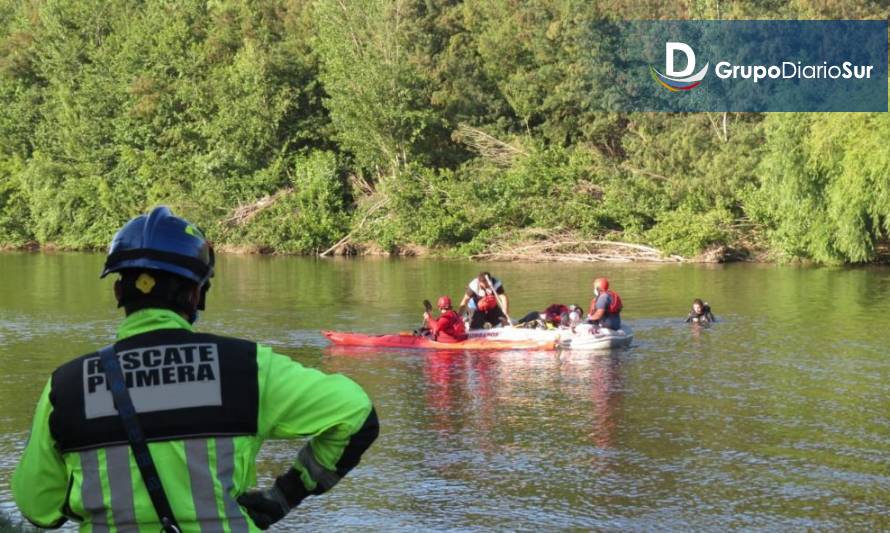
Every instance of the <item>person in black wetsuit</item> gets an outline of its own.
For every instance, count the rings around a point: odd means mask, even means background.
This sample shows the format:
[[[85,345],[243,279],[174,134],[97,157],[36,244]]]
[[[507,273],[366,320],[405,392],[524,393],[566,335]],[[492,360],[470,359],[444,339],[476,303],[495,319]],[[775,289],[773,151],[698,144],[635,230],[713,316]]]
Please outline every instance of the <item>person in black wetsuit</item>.
[[[708,303],[696,298],[693,302],[691,311],[689,313],[685,321],[686,323],[701,324],[706,324],[716,322],[716,319],[712,312]]]

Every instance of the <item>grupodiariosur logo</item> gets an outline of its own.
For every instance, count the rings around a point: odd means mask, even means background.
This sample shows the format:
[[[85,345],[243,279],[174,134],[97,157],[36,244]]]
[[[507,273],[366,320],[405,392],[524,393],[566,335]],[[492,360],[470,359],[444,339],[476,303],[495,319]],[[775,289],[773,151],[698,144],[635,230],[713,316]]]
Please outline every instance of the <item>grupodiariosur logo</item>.
[[[650,65],[653,79],[671,92],[688,91],[700,85],[701,81],[707,73],[709,62],[703,68],[694,74],[696,63],[695,53],[688,44],[680,42],[666,42],[665,65],[665,74],[663,74]],[[686,67],[680,71],[675,70],[675,52],[682,52],[686,57]]]

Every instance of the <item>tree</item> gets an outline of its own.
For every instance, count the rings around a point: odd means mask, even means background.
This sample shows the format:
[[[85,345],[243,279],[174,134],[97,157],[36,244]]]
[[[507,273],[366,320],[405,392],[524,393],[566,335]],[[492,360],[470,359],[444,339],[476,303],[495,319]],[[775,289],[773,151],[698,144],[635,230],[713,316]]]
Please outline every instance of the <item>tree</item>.
[[[429,89],[415,64],[410,61],[411,49],[408,38],[415,12],[411,3],[403,0],[322,1],[316,4],[314,14],[318,29],[317,47],[322,67],[320,77],[329,96],[325,104],[329,110],[336,137],[342,148],[352,154],[359,168],[376,176],[396,172],[410,161],[424,161],[424,154],[418,150],[437,118],[428,108]]]

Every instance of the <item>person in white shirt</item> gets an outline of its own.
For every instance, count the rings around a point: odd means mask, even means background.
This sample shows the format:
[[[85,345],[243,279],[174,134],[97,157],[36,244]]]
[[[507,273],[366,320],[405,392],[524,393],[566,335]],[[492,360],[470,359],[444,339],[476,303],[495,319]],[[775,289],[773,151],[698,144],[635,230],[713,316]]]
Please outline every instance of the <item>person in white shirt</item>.
[[[498,278],[492,277],[490,273],[483,271],[477,277],[470,281],[459,306],[459,313],[463,314],[469,309],[473,311],[470,323],[470,329],[482,329],[487,324],[492,327],[508,323],[509,309],[509,301],[502,282]]]

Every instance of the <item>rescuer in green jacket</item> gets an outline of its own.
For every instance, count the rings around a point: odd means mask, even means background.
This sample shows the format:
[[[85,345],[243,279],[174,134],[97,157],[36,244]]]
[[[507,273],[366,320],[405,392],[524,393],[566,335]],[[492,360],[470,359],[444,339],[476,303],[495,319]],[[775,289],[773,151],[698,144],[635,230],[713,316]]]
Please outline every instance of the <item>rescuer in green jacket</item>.
[[[166,521],[162,525],[154,498],[162,492],[180,530],[242,532],[268,528],[309,495],[325,493],[353,468],[378,434],[378,419],[368,396],[356,383],[341,375],[330,375],[304,367],[268,347],[244,340],[194,332],[192,326],[203,306],[214,268],[212,247],[194,226],[162,206],[129,222],[114,236],[102,275],[120,273],[113,290],[126,315],[113,348],[81,356],[56,369],[39,398],[30,438],[11,482],[15,500],[23,515],[40,528],[60,527],[68,518],[80,522],[82,532],[178,530]],[[290,468],[265,490],[247,490],[256,483],[255,458],[264,440],[309,438]],[[115,355],[129,394],[157,476],[145,478],[142,458],[111,394],[115,380],[105,371],[99,355],[105,353],[113,365]]]

